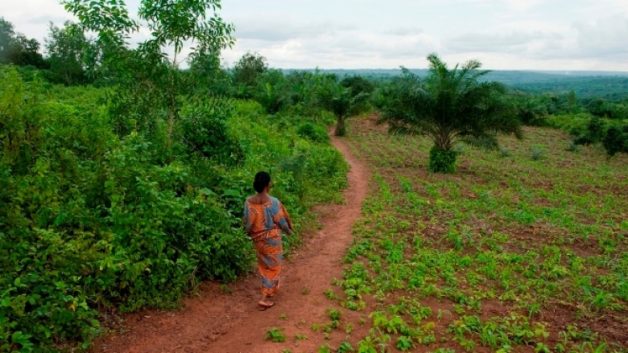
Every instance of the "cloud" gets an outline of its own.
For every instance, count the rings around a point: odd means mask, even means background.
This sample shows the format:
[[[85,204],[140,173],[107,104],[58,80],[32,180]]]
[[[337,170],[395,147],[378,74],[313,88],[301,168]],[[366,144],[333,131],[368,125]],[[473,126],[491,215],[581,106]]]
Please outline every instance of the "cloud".
[[[223,2],[223,18],[235,24],[237,43],[235,47],[224,52],[225,62],[232,64],[249,50],[266,56],[271,66],[291,68],[393,68],[403,65],[409,67],[425,67],[427,53],[438,52],[451,63],[479,59],[488,67],[502,69],[628,70],[628,0],[435,0],[392,0],[385,4],[372,0],[320,1],[304,0],[265,0],[261,2],[232,0]],[[56,0],[0,0],[0,14],[15,25],[16,30],[44,42],[50,20],[59,25],[71,17]],[[136,42],[150,35],[145,30],[132,38],[131,42]],[[138,0],[127,0],[132,14],[136,12]]]
[[[257,52],[267,57],[271,65],[294,68],[305,68],[318,66],[328,68],[365,67],[365,63],[380,63],[389,67],[396,67],[402,64],[401,59],[414,65],[428,54],[439,49],[441,45],[437,39],[419,30],[409,30],[405,28],[394,29],[386,32],[367,31],[349,26],[340,27],[322,24],[311,24],[285,31],[271,32],[260,31],[252,35],[241,37],[238,31],[238,43],[234,49],[226,52],[227,61],[234,62],[248,50]],[[285,34],[292,33],[291,37]]]
[[[562,35],[558,33],[551,33],[535,31],[531,32],[520,32],[515,31],[504,33],[470,33],[450,39],[447,43],[447,50],[455,53],[460,52],[479,52],[477,51],[492,52],[519,53],[524,52],[531,48],[549,41],[556,41],[562,39]]]
[[[301,39],[314,38],[327,35],[332,35],[340,31],[347,31],[357,29],[353,26],[345,25],[338,25],[330,22],[308,23],[299,23],[288,20],[288,21],[275,18],[264,18],[260,19],[240,19],[237,23],[235,36],[239,39],[244,40],[255,40],[271,42],[283,41],[293,39]]]
[[[60,25],[67,20],[71,20],[72,16],[66,12],[62,5],[58,1],[54,0],[2,0],[0,3],[0,15],[13,24],[15,28],[16,32],[23,33],[28,36],[36,39],[42,43],[48,32],[50,22]]]
[[[604,18],[591,22],[580,22],[574,24],[574,29],[577,34],[576,41],[578,48],[577,53],[584,57],[597,57],[601,56],[622,57],[628,62],[628,15],[616,15]]]

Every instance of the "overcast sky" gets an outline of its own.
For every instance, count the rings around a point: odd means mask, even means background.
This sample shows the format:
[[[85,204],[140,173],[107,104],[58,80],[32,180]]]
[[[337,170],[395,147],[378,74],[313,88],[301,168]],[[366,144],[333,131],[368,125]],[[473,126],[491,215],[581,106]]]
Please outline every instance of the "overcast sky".
[[[236,25],[237,45],[223,54],[225,64],[231,64],[247,51],[257,52],[266,57],[271,66],[285,68],[396,68],[403,66],[414,68],[425,68],[427,54],[437,52],[449,63],[463,62],[471,58],[480,60],[486,68],[495,69],[628,71],[628,0],[391,0],[385,1],[359,0],[223,0],[222,18]],[[0,15],[14,24],[16,30],[43,43],[51,21],[58,25],[71,18],[56,0],[0,0]],[[138,0],[126,0],[132,13],[136,11]]]

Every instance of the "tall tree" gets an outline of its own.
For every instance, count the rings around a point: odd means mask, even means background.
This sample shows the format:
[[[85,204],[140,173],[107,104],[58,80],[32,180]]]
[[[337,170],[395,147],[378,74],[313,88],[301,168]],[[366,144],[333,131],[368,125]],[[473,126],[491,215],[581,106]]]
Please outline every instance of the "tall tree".
[[[46,68],[46,63],[43,57],[39,51],[40,45],[38,41],[34,39],[30,39],[21,34],[14,32],[13,25],[9,22],[0,17],[0,63],[8,64],[9,63],[21,66],[34,66],[38,68]]]
[[[10,63],[10,51],[12,42],[15,35],[14,31],[13,26],[10,22],[5,20],[4,18],[0,17],[0,63],[5,64]]]
[[[495,141],[497,132],[513,133],[520,137],[520,124],[504,94],[505,90],[503,86],[494,82],[483,82],[479,79],[489,72],[480,70],[481,64],[477,61],[470,61],[461,66],[457,65],[451,70],[437,55],[433,54],[427,57],[430,64],[429,75],[424,81],[406,69],[403,70],[403,75],[388,88],[383,96],[387,96],[382,106],[383,120],[389,123],[391,130],[428,135],[435,143],[430,152],[430,171],[449,173],[455,171],[456,153],[452,148],[455,142],[466,137]]]
[[[268,66],[264,57],[258,54],[250,53],[245,53],[235,65],[233,69],[233,76],[235,84],[238,86],[238,95],[244,98],[250,98],[254,95],[254,91],[257,87],[259,77],[268,70]]]
[[[88,72],[95,64],[90,59],[94,50],[93,44],[87,39],[81,26],[66,21],[63,28],[56,27],[51,24],[49,37],[46,41],[46,45],[48,54],[48,60],[51,72],[55,80],[62,82],[68,85],[84,83],[88,81]]]
[[[337,82],[335,76],[332,80],[328,80],[327,84],[321,87],[319,95],[322,105],[328,110],[334,113],[337,121],[335,131],[336,136],[346,136],[346,119],[353,115],[359,114],[367,108],[367,103],[370,96],[370,89],[362,90],[360,85],[352,85],[353,82],[358,82],[353,79],[345,81]]]
[[[139,8],[139,20],[132,19],[124,2],[119,0],[62,0],[68,10],[78,17],[85,29],[96,32],[98,36],[97,42],[102,49],[102,60],[120,83],[125,92],[117,107],[118,113],[131,115],[135,121],[149,129],[155,129],[159,124],[154,120],[156,116],[160,116],[160,110],[165,110],[166,118],[166,137],[168,146],[172,145],[175,122],[179,118],[180,101],[177,97],[184,93],[186,87],[178,68],[180,63],[195,55],[218,52],[234,43],[233,33],[234,27],[230,24],[224,22],[218,13],[221,8],[221,0],[141,0]],[[142,22],[150,31],[150,37],[138,45],[137,49],[129,50],[126,42],[130,34],[137,32]],[[120,124],[120,132],[128,131],[130,127],[125,125],[131,119],[124,119]],[[185,43],[192,43],[190,55],[182,56]],[[167,51],[172,53],[169,57]]]

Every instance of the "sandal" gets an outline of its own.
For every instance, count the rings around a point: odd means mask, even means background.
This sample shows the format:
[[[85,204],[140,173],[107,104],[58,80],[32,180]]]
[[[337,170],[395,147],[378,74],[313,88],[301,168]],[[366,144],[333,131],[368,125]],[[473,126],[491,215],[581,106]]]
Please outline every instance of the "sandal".
[[[276,304],[273,302],[269,302],[259,301],[258,304],[261,309],[264,310],[268,309],[274,306]]]

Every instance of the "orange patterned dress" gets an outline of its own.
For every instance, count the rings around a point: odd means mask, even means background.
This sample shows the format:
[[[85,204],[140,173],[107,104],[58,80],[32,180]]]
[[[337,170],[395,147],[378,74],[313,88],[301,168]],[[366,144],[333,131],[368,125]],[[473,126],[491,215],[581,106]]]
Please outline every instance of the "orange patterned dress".
[[[259,203],[255,203],[253,198],[249,198],[245,203],[243,221],[247,232],[251,237],[254,242],[257,254],[258,264],[258,268],[262,283],[261,290],[264,296],[271,297],[276,294],[279,284],[279,277],[282,269],[283,253],[281,233],[282,230],[287,233],[291,233],[292,225],[288,214],[281,202],[277,199],[269,196],[268,200]]]

